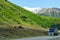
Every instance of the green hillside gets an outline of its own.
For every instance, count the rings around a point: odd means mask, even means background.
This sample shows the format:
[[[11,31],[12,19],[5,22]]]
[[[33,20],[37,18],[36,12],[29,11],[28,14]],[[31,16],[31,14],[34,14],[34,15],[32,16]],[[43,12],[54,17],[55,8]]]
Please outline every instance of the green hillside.
[[[31,12],[30,12],[27,10],[19,6],[17,6],[17,5],[10,2],[6,0],[0,0],[0,36],[7,37],[19,37],[17,38],[22,37],[28,36],[26,37],[33,36],[40,36],[38,35],[42,36],[40,35],[46,35],[48,33],[46,32],[41,30],[41,28],[46,28],[50,27],[50,25],[54,24],[55,20],[55,18],[48,17],[37,15]],[[17,26],[21,26],[25,28],[30,28],[28,29],[19,30],[18,28],[13,28],[11,27],[19,27]],[[6,29],[7,28],[12,28],[12,29]],[[39,28],[39,30],[36,29]],[[59,18],[59,20],[60,20],[60,19]],[[17,36],[17,34],[18,34],[18,35]],[[6,28],[5,28],[5,27],[6,27]]]
[[[0,0],[0,25],[15,26],[20,25],[25,26],[29,26],[27,27],[34,26],[42,26],[46,27],[50,26],[50,25],[54,19],[53,18],[45,17],[39,15],[33,14],[33,13],[26,10],[21,7],[18,6],[14,4],[7,1]]]

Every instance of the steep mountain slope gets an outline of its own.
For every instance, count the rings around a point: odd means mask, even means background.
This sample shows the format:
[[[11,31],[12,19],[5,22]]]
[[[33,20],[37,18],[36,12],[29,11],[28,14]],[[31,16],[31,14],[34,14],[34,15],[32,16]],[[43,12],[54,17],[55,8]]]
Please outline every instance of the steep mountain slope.
[[[58,8],[36,8],[38,9],[30,10],[31,11],[38,14],[45,16],[55,17],[56,18],[60,18],[60,9]]]
[[[55,19],[55,18],[48,17],[37,15],[31,12],[30,12],[27,10],[21,7],[17,6],[17,5],[10,2],[6,0],[0,0],[0,38],[3,37],[3,38],[2,40],[6,40],[4,38],[8,38],[10,39],[11,38],[16,38],[14,39],[19,38],[27,37],[38,36],[42,36],[47,35],[47,31],[43,29],[50,27],[53,23],[54,25]],[[60,21],[56,20],[59,22],[60,24]],[[57,19],[58,19],[58,18],[57,17]],[[60,20],[60,19],[59,18],[59,20]],[[22,27],[22,28],[21,29],[21,27]],[[25,27],[25,28],[24,29],[24,27]]]
[[[53,25],[53,23],[55,19],[53,18],[43,16],[37,15],[24,9],[23,8],[18,6],[14,4],[9,2],[9,1],[4,0],[0,0],[0,25],[4,25],[5,27],[5,25],[10,26],[16,26],[21,25],[27,27],[38,27],[42,26],[45,27],[49,27],[52,23]]]
[[[47,33],[44,29],[44,27],[42,31],[41,29],[43,28],[41,26],[43,25],[39,23],[42,23],[45,19],[46,22],[47,18],[42,17],[38,15],[34,14],[33,13],[26,10],[21,7],[18,6],[14,4],[9,2],[10,1],[4,0],[0,0],[0,39],[3,38],[2,40],[6,40],[7,37],[8,40],[9,40],[11,38],[16,38],[14,39],[18,38],[22,38],[36,36],[40,36],[47,35]],[[48,18],[48,20],[49,20],[49,19]],[[40,21],[41,21],[42,22],[40,22]],[[22,28],[21,29],[21,27],[22,27]],[[38,30],[38,28],[39,28],[39,29]],[[9,39],[8,39],[8,38],[9,38]]]
[[[48,9],[43,9],[39,12],[41,12],[41,16],[42,15],[53,17],[60,18],[60,9],[58,8],[46,8]]]

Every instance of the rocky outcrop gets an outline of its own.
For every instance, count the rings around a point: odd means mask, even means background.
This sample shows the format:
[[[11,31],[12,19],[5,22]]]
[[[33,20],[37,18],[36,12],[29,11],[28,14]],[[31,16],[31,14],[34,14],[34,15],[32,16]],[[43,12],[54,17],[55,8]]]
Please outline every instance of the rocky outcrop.
[[[38,9],[36,9],[32,11],[32,12],[45,16],[56,17],[60,17],[60,9],[58,8],[41,8],[43,9],[40,8]]]

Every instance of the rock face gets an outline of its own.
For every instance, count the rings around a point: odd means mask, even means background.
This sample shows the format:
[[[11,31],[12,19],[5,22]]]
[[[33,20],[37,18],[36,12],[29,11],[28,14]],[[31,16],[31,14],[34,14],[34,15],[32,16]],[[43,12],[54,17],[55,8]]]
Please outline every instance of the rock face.
[[[59,17],[60,19],[60,9],[58,8],[43,8],[41,9],[36,9],[32,11],[32,12],[45,16],[55,17],[58,18]]]

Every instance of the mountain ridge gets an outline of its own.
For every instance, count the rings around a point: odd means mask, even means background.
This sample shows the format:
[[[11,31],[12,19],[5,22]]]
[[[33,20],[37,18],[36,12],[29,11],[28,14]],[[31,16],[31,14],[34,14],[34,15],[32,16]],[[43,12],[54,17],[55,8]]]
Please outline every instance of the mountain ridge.
[[[48,16],[58,18],[60,18],[60,9],[58,8],[53,8],[55,7],[51,8],[37,8],[33,10],[29,10],[33,8],[27,9],[29,8],[24,8],[34,13],[39,14],[44,16]]]

